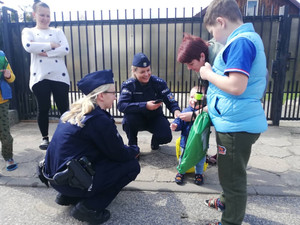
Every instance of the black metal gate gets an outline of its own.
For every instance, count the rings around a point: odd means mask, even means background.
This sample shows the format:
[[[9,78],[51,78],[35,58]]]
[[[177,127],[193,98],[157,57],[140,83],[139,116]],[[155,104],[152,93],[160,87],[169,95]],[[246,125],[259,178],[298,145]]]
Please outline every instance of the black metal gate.
[[[152,72],[166,80],[178,100],[181,107],[186,107],[187,103],[186,95],[195,83],[197,78],[182,65],[176,62],[176,54],[184,32],[191,33],[207,40],[211,38],[202,23],[203,19],[200,11],[200,17],[176,18],[176,10],[174,18],[160,18],[158,13],[158,18],[154,18],[142,19],[95,19],[95,12],[92,19],[88,20],[86,13],[84,19],[79,18],[73,19],[69,15],[69,20],[65,22],[63,14],[60,21],[56,21],[56,13],[50,26],[59,27],[63,29],[68,39],[71,49],[70,53],[65,59],[71,79],[70,94],[70,102],[77,100],[80,96],[76,86],[77,81],[86,74],[98,70],[111,68],[115,75],[116,87],[119,92],[121,83],[128,78],[132,58],[135,53],[142,52],[148,55],[152,63]],[[286,8],[284,16],[258,16],[244,17],[244,21],[253,23],[256,31],[260,34],[264,42],[269,74],[269,81],[267,91],[262,103],[268,120],[271,120],[274,125],[278,125],[280,120],[299,120],[299,102],[300,58],[299,48],[300,16],[289,16]],[[28,53],[24,51],[21,42],[21,32],[24,27],[31,27],[36,24],[32,21],[26,21],[20,22],[16,13],[14,18],[10,17],[14,10],[2,7],[3,12],[1,24],[4,50],[16,75],[16,80],[14,84],[14,96],[10,107],[18,110],[19,116],[22,120],[34,119],[36,115],[36,105],[34,97],[28,87],[30,58]],[[122,117],[115,104],[111,110],[111,114],[116,117]],[[49,116],[58,117],[59,115],[54,102]],[[165,109],[166,116],[171,117],[170,113]],[[100,16],[102,17],[102,10]]]

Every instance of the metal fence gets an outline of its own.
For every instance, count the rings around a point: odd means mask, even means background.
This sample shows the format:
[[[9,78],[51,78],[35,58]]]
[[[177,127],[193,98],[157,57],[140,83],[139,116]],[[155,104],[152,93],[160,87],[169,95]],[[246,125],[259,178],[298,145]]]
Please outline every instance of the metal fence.
[[[117,89],[119,93],[121,84],[130,76],[130,69],[133,55],[138,52],[144,52],[151,60],[152,73],[164,79],[168,84],[182,108],[186,107],[188,102],[187,95],[191,87],[197,83],[197,76],[183,65],[176,62],[177,50],[182,39],[184,31],[201,37],[205,40],[212,38],[203,25],[203,18],[200,11],[197,17],[177,17],[175,8],[175,16],[171,18],[160,18],[159,10],[156,18],[151,18],[151,10],[149,18],[145,18],[142,9],[138,20],[133,10],[133,18],[127,20],[127,13],[125,9],[125,18],[119,19],[119,11],[114,15],[115,19],[111,19],[110,11],[108,19],[103,19],[102,10],[98,15],[95,11],[92,16],[85,14],[82,18],[77,12],[77,18],[71,18],[71,13],[65,21],[66,15],[62,14],[60,20],[56,20],[57,16],[54,12],[54,20],[50,26],[62,28],[69,42],[71,51],[65,58],[71,81],[70,92],[70,103],[82,97],[76,86],[77,81],[90,72],[105,69],[113,69]],[[299,89],[300,69],[299,44],[300,18],[296,16],[289,16],[287,9],[284,16],[258,16],[244,17],[244,22],[252,22],[256,30],[262,38],[264,43],[269,73],[269,81],[267,91],[262,103],[268,120],[272,120],[273,124],[278,125],[280,120],[299,120]],[[21,32],[23,28],[35,26],[34,21],[26,21],[20,22],[19,18],[12,20],[10,16],[11,10],[3,7],[3,20],[2,24],[4,48],[17,78],[14,85],[15,96],[11,105],[18,110],[20,119],[32,119],[36,117],[36,102],[28,87],[30,58],[28,53],[24,51],[21,42]],[[110,113],[115,117],[123,117],[117,109],[115,103]],[[55,117],[59,116],[54,103],[49,115]],[[165,109],[166,116],[173,116]]]

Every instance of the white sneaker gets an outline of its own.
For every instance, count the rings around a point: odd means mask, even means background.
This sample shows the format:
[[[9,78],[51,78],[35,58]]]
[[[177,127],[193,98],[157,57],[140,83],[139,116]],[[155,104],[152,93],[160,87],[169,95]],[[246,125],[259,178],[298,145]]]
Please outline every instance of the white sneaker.
[[[42,142],[39,146],[40,149],[43,150],[47,150],[47,149],[49,145],[49,139],[47,138],[43,138]]]

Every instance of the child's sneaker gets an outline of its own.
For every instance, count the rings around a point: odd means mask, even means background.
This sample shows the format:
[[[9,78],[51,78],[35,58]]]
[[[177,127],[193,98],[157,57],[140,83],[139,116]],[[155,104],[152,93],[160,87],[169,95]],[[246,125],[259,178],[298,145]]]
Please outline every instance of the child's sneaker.
[[[211,198],[213,199],[205,200],[204,204],[205,202],[205,206],[206,205],[211,208],[213,208],[219,211],[219,212],[223,212],[225,210],[225,206],[220,200],[220,198],[213,198],[215,199]]]
[[[184,174],[177,173],[175,178],[175,182],[180,185],[183,184],[184,176]]]
[[[202,185],[204,181],[204,179],[202,174],[195,174],[195,178],[194,183],[198,185]]]
[[[16,169],[17,169],[18,166],[17,165],[12,158],[10,160],[9,158],[6,162],[6,170],[8,171],[12,171]]]
[[[208,164],[213,166],[217,164],[217,154],[216,154],[212,156],[208,156],[207,154],[206,161]]]

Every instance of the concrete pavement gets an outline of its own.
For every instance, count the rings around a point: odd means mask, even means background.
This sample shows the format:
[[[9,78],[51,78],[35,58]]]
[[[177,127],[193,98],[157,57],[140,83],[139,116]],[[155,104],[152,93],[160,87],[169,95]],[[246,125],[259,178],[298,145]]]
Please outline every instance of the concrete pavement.
[[[248,175],[248,189],[249,195],[300,196],[300,122],[288,122],[282,121],[279,127],[273,126],[269,126],[268,131],[262,134],[253,147],[252,154],[249,162],[247,171]],[[147,132],[141,132],[138,137],[141,150],[140,165],[141,163],[141,172],[135,181],[125,187],[125,190],[154,191],[167,192],[189,192],[205,194],[210,194],[219,193],[221,190],[218,179],[217,166],[209,166],[204,174],[204,186],[198,186],[193,183],[194,178],[194,174],[189,174],[185,180],[185,184],[181,186],[175,184],[174,179],[176,172],[177,161],[175,151],[175,141],[180,136],[180,132],[174,132],[173,141],[167,145],[162,145],[158,151],[151,151],[150,144],[151,134]],[[45,157],[45,152],[38,148],[41,139],[37,124],[36,122],[21,122],[11,126],[11,132],[14,139],[14,159],[18,164],[18,169],[11,172],[6,171],[5,166],[5,162],[1,156],[0,162],[0,185],[13,186],[40,187],[46,187],[38,179],[36,173],[36,164]],[[210,139],[210,146],[208,154],[212,155],[216,153],[215,135],[213,130]],[[125,133],[122,131],[120,121],[117,120],[117,127],[126,144],[127,140]],[[49,133],[51,137],[55,130],[57,123],[50,123],[50,128]]]

